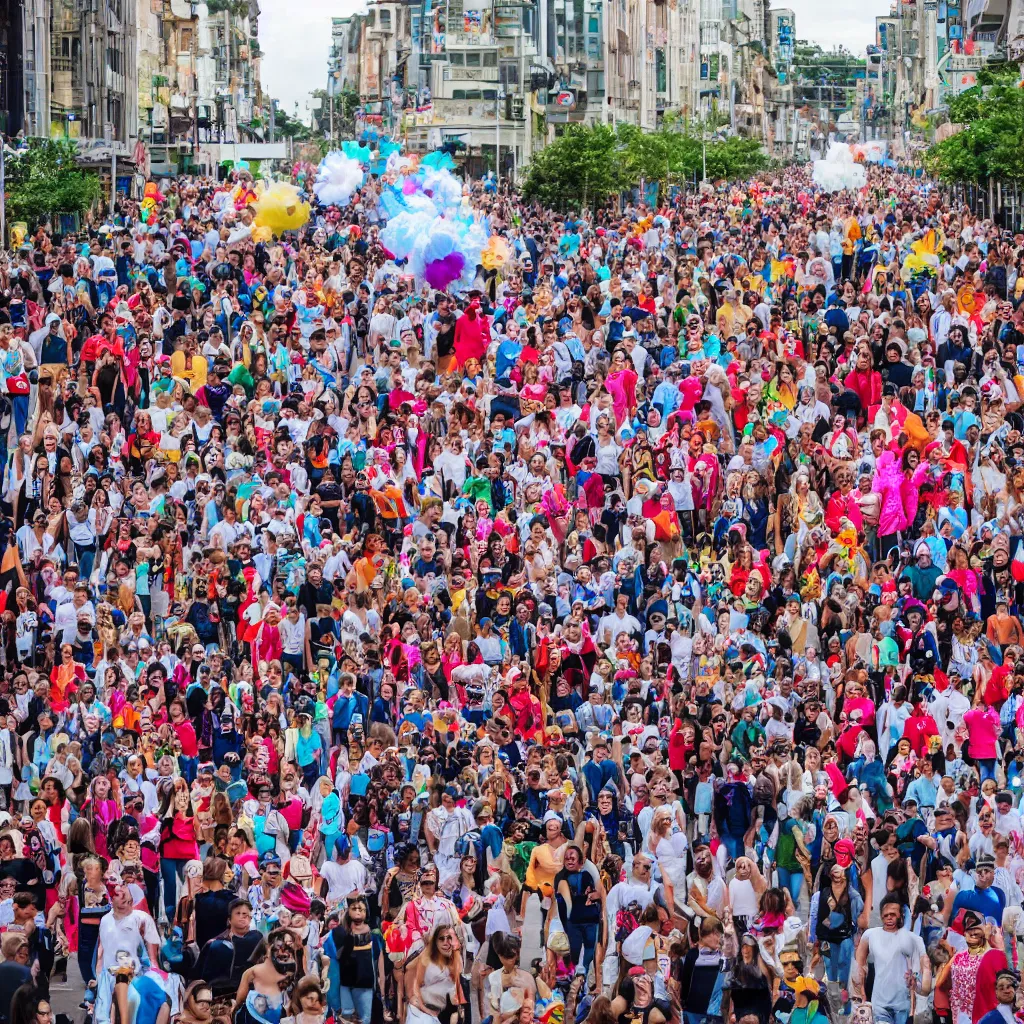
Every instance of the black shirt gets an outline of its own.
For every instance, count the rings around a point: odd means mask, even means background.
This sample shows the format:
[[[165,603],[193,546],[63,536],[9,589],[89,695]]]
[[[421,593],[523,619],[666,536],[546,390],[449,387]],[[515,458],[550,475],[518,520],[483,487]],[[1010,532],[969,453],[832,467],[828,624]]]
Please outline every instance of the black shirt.
[[[200,892],[195,898],[194,904],[195,924],[195,940],[200,949],[209,941],[222,933],[228,926],[228,907],[237,896],[229,890],[222,889],[209,892]]]

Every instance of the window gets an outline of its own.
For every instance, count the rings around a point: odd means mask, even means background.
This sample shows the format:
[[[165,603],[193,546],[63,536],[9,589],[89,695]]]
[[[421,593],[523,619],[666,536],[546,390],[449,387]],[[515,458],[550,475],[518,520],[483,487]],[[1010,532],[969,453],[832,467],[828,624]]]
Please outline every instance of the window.
[[[664,48],[658,48],[655,53],[656,59],[656,93],[664,93],[667,91],[667,66]]]
[[[465,54],[465,66],[468,67],[479,68],[481,65],[481,53],[478,51],[472,51]]]
[[[380,27],[382,30],[389,31],[391,30],[391,11],[387,9],[380,9]]]
[[[483,54],[483,67],[497,67],[497,51],[485,51]]]
[[[453,51],[449,51],[449,58],[451,65],[460,67],[464,66],[465,61],[464,59],[465,55],[461,52]]]
[[[594,34],[599,32],[599,17],[595,14],[591,14],[588,19],[588,32]]]
[[[495,102],[497,99],[497,90],[491,89],[486,89],[482,91],[482,98],[488,101]]]
[[[467,98],[467,94],[466,90],[462,89],[453,89],[452,94],[452,100],[464,100]]]
[[[477,89],[470,89],[466,91],[466,100],[478,100],[482,98],[481,90]]]

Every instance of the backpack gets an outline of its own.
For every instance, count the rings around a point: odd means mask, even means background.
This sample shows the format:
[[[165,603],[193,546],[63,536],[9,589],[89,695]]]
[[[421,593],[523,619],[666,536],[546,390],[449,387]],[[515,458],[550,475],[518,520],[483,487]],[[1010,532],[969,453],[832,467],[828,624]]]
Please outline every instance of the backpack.
[[[615,941],[621,943],[633,932],[639,927],[639,919],[642,911],[638,902],[633,901],[617,911],[615,922]]]

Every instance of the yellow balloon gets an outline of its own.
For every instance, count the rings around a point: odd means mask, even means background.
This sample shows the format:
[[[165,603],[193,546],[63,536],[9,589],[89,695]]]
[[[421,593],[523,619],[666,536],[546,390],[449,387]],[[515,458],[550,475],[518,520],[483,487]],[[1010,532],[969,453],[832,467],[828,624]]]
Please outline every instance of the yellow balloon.
[[[254,242],[271,242],[274,233],[267,227],[255,227],[252,231],[251,237]]]
[[[286,231],[299,229],[308,222],[310,215],[309,203],[301,200],[298,187],[282,182],[276,182],[260,195],[255,206],[255,228],[268,228],[272,234],[278,236]]]
[[[503,266],[509,261],[511,253],[508,243],[499,236],[491,236],[486,247],[482,250],[480,262],[487,271],[496,270]]]

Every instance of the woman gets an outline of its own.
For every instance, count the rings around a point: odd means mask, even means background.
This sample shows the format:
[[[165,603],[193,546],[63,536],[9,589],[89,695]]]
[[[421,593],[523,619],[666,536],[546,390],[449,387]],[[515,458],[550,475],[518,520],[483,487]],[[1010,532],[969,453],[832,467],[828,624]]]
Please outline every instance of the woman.
[[[771,1013],[773,972],[760,955],[756,938],[749,934],[742,934],[740,953],[733,969],[731,999],[737,1022],[750,1015],[755,1015],[762,1024],[767,1024]]]
[[[289,1009],[290,1015],[282,1019],[282,1024],[323,1024],[325,1019],[326,1001],[319,978],[312,976],[306,976],[299,981],[292,993]],[[365,1023],[370,1019],[366,1017],[361,1020]]]
[[[864,905],[859,890],[850,887],[846,870],[837,864],[833,864],[827,877],[827,884],[812,897],[808,933],[813,949],[811,964],[812,968],[821,960],[822,943],[828,944],[825,960],[826,977],[840,986],[843,994],[844,1014],[849,1012],[848,987],[853,954],[856,924]]]
[[[210,1024],[212,1017],[213,993],[207,981],[201,979],[191,983],[186,990],[182,1000],[180,1013],[176,1019],[174,1024]]]
[[[237,990],[233,1017],[237,1024],[279,1024],[283,1016],[288,992],[294,982],[301,949],[301,942],[290,929],[278,928],[268,934],[265,941],[265,957],[253,967],[248,968],[243,975]]]
[[[87,800],[80,813],[89,820],[92,826],[96,853],[110,861],[113,851],[108,851],[107,836],[108,829],[112,822],[119,819],[122,813],[119,787],[116,781],[112,784],[106,775],[99,775],[93,779],[89,786]]]
[[[594,864],[584,860],[582,851],[576,845],[568,845],[565,850],[562,867],[554,879],[555,895],[560,921],[569,939],[570,957],[575,964],[582,965],[584,976],[588,973],[595,956],[604,914],[605,892]]]
[[[9,1024],[52,1024],[53,1016],[48,999],[43,989],[37,988],[34,983],[27,983],[16,990],[12,998],[8,1016]]]
[[[370,1024],[375,989],[384,999],[385,973],[384,944],[379,932],[371,928],[368,919],[368,906],[364,898],[350,899],[341,924],[332,931],[325,941],[325,951],[329,943],[334,955],[331,970],[337,963],[338,977],[331,982],[332,1008],[339,1009],[346,1020],[358,1019],[363,1024]]]
[[[436,1017],[444,1024],[451,1024],[456,1019],[463,1000],[461,982],[462,963],[460,948],[454,925],[444,923],[430,934],[422,952],[416,959],[408,974],[407,983],[407,994],[410,1011],[406,1018],[399,1012],[399,1020],[407,1020],[412,1024],[427,1024],[418,1014]]]
[[[164,906],[168,921],[173,919],[177,903],[177,882],[187,862],[199,860],[199,849],[197,841],[197,822],[194,816],[188,783],[180,777],[175,779],[162,801],[158,814],[161,832],[161,873],[164,889]]]
[[[527,898],[532,891],[538,893],[544,907],[551,907],[547,902],[553,894],[555,878],[562,866],[565,852],[568,841],[563,831],[562,818],[550,811],[545,814],[543,822],[544,841],[533,848],[527,868],[519,915],[525,917]]]
[[[75,870],[78,877],[77,893],[78,941],[78,963],[83,982],[87,989],[95,979],[96,956],[101,918],[112,910],[104,878],[104,864],[99,857],[87,855],[80,861]]]
[[[530,973],[519,966],[521,943],[517,936],[497,931],[491,938],[491,947],[501,967],[492,971],[485,983],[490,1013],[495,1024],[516,1024],[521,1019],[532,1019],[537,990],[535,979]]]

